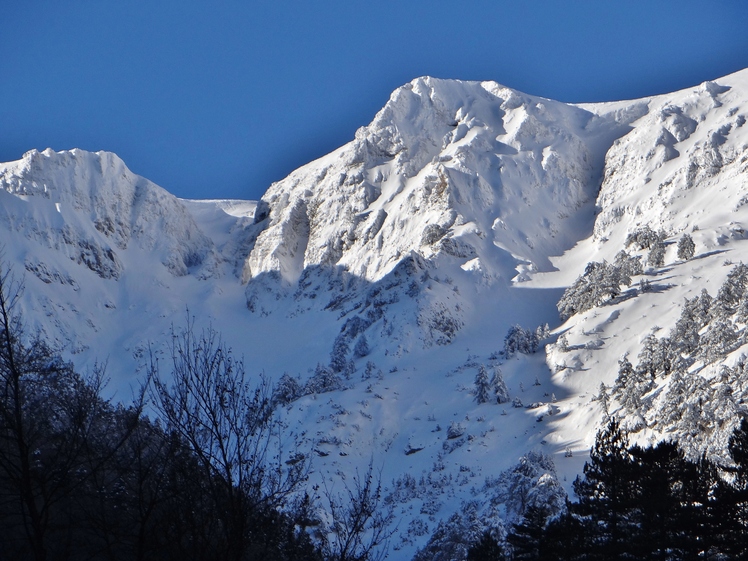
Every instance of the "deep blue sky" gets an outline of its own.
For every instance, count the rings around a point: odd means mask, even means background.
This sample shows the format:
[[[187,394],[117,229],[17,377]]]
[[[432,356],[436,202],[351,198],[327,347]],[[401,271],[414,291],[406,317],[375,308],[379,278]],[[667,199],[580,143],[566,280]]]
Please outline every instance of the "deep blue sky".
[[[180,196],[195,198],[258,198],[273,180],[351,140],[357,128],[368,123],[387,100],[392,90],[420,75],[479,80],[490,79],[526,92],[565,101],[598,101],[638,97],[680,89],[748,67],[748,2],[744,0],[517,1],[463,0],[265,0],[0,0],[0,161],[16,160],[30,148],[106,150],[118,153],[132,169]]]

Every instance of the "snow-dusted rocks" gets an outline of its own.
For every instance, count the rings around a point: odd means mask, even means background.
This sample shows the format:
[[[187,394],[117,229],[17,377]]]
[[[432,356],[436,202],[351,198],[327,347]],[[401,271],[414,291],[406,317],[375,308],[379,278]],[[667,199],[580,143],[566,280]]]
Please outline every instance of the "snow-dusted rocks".
[[[513,269],[501,266],[500,249],[546,270],[549,256],[559,254],[577,241],[581,222],[589,221],[602,172],[603,156],[615,136],[622,134],[633,115],[624,111],[599,117],[581,108],[522,94],[491,82],[465,82],[419,78],[397,90],[370,125],[357,131],[355,140],[337,151],[298,170],[271,187],[262,199],[270,209],[266,224],[246,262],[246,279],[276,271],[284,282],[294,285],[307,267],[336,268],[370,282],[378,281],[414,250],[428,259],[447,254],[466,263],[478,257],[489,276],[514,276]]]
[[[420,546],[446,544],[450,516],[471,536],[491,525],[498,533],[522,512],[505,498],[514,495],[561,505],[605,415],[620,415],[641,442],[674,435],[718,458],[734,417],[745,412],[745,307],[712,317],[698,327],[679,325],[683,306],[707,290],[717,302],[720,287],[740,261],[748,262],[748,195],[748,70],[680,92],[634,101],[573,105],[526,95],[491,82],[466,82],[419,78],[395,91],[386,106],[346,145],[272,185],[260,201],[181,201],[128,170],[116,156],[106,153],[31,151],[20,161],[0,165],[0,228],[6,261],[27,278],[22,303],[25,322],[59,344],[81,369],[108,357],[113,393],[125,400],[139,379],[138,368],[160,355],[172,329],[185,325],[187,308],[197,327],[212,325],[253,370],[280,382],[277,415],[315,458],[312,482],[334,485],[372,462],[381,472],[387,500],[402,521],[391,545],[392,559],[410,559]],[[688,369],[674,375],[649,366],[668,344],[660,341],[679,329],[695,340],[721,340],[709,352],[695,351]],[[523,353],[514,337],[549,322],[552,332],[541,331]],[[596,262],[563,307],[564,324],[555,305],[592,261]],[[652,233],[656,252],[625,241],[639,230]],[[622,369],[640,391],[631,393],[615,383]],[[685,250],[678,245],[686,233],[694,243]],[[716,402],[701,408],[697,394]]]
[[[57,153],[47,148],[43,153],[33,150],[25,154],[23,160],[0,166],[0,193],[3,197],[0,218],[6,227],[56,251],[85,266],[104,279],[119,278],[124,269],[118,254],[134,242],[140,249],[156,255],[172,274],[181,276],[198,269],[208,276],[215,270],[217,257],[211,241],[197,227],[192,217],[176,198],[154,184],[132,173],[116,155],[104,152],[94,153],[76,150]]]

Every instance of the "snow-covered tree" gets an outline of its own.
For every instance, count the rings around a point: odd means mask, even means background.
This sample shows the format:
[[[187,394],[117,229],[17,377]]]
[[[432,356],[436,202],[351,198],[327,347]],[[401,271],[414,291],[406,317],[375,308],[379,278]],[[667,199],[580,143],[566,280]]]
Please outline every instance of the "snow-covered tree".
[[[670,334],[670,338],[674,347],[680,352],[690,354],[698,348],[700,337],[699,332],[701,328],[701,321],[696,318],[695,314],[698,297],[690,300],[687,299],[681,311],[681,315]]]
[[[618,375],[614,384],[613,390],[616,394],[620,392],[634,380],[634,368],[632,364],[628,359],[628,354],[626,353],[618,360]]]
[[[665,249],[665,245],[663,239],[657,239],[650,248],[647,260],[648,265],[655,267],[661,267],[664,265]]]
[[[455,439],[461,437],[465,432],[465,427],[461,424],[457,422],[452,421],[449,426],[447,430],[447,439]]]
[[[634,276],[643,274],[643,267],[641,261],[641,256],[630,256],[626,251],[622,250],[616,255],[613,266],[617,268],[620,276],[619,279],[621,283],[630,286],[631,284],[631,277]]]
[[[625,354],[619,361],[619,373],[614,386],[614,393],[625,410],[631,412],[638,412],[641,407],[641,396],[647,392],[651,387],[652,382],[646,372],[638,367],[634,368]]]
[[[333,349],[330,356],[330,367],[333,372],[343,372],[347,366],[349,349],[348,343],[346,337],[339,335],[336,339],[333,345]]]
[[[318,363],[315,373],[307,382],[304,389],[304,394],[310,394],[323,393],[343,389],[343,384],[339,376],[338,376],[330,369]]]
[[[705,363],[711,363],[720,359],[733,350],[738,339],[738,333],[733,323],[729,318],[721,317],[714,320],[701,338],[700,351],[700,355]]]
[[[643,227],[635,230],[627,235],[624,246],[628,247],[633,244],[640,250],[651,248],[660,238],[660,233],[653,231],[647,224]]]
[[[566,319],[573,315],[590,309],[609,299],[613,298],[619,294],[621,281],[620,272],[614,267],[612,268],[604,261],[602,262],[591,262],[587,264],[584,274],[577,278],[575,282],[565,291],[557,305],[561,318]]]
[[[706,289],[702,289],[701,293],[694,303],[693,314],[695,319],[697,320],[700,327],[706,326],[709,322],[711,318],[714,299],[708,292]]]
[[[504,354],[507,358],[511,358],[518,352],[524,354],[533,354],[538,350],[539,346],[538,332],[527,330],[518,325],[514,325],[509,330],[504,340]]]
[[[692,238],[689,234],[685,233],[679,240],[677,247],[677,255],[678,259],[685,261],[689,260],[694,256],[695,250],[695,244]]]
[[[741,299],[745,294],[748,283],[748,266],[742,263],[740,263],[732,269],[717,293],[716,302],[720,307],[720,312],[730,315],[734,313]]]
[[[288,373],[284,373],[279,380],[273,391],[273,401],[284,405],[293,401],[302,395],[303,395],[303,388],[298,379],[291,377]]]
[[[658,422],[662,431],[667,431],[669,427],[673,427],[681,418],[685,396],[688,389],[686,381],[681,371],[675,370],[671,376],[663,402],[658,412]]]
[[[497,366],[494,370],[490,383],[496,398],[497,403],[500,404],[506,403],[510,401],[510,397],[508,387],[507,387],[500,369]]]
[[[604,383],[601,381],[599,388],[597,399],[599,402],[605,418],[606,420],[610,414],[609,410],[610,402],[610,398],[608,394],[608,390]]]
[[[748,292],[745,292],[736,306],[734,320],[739,323],[748,324]]]
[[[541,341],[550,337],[550,329],[548,323],[537,327],[535,331],[535,335],[538,341]]]
[[[365,334],[361,334],[354,348],[353,353],[356,358],[361,358],[367,356],[370,352],[370,348]]]
[[[656,337],[651,333],[644,338],[642,349],[637,358],[638,362],[636,370],[640,372],[642,377],[647,377],[653,380],[658,372],[663,368],[659,362],[660,354],[658,351],[659,343]]]
[[[491,386],[486,369],[483,365],[480,365],[475,378],[475,400],[480,404],[491,401]]]

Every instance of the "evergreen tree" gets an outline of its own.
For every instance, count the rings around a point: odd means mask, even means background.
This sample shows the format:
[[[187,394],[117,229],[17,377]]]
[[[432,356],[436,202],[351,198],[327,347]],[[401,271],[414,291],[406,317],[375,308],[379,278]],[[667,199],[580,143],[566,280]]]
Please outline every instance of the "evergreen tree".
[[[574,561],[582,559],[591,559],[591,552],[595,529],[589,520],[581,518],[570,513],[571,503],[567,502],[567,511],[556,518],[549,521],[545,529],[540,546],[540,558],[550,561]]]
[[[557,308],[562,319],[566,319],[577,313],[583,312],[601,304],[606,301],[616,297],[620,292],[620,286],[627,279],[630,283],[630,278],[623,277],[618,267],[604,262],[591,262],[587,264],[584,274],[577,278],[573,285],[566,290],[557,304]]]
[[[618,375],[614,385],[614,393],[620,393],[634,378],[634,369],[632,364],[628,359],[628,354],[626,353],[619,359],[618,364],[619,366]]]
[[[723,538],[720,527],[722,523],[715,500],[715,491],[721,479],[714,464],[703,457],[694,462],[689,461],[680,465],[679,484],[671,487],[678,504],[673,532],[675,544],[673,552],[677,560],[694,561],[709,558],[720,559],[715,553],[720,550],[725,551]],[[727,541],[733,538],[727,536]]]
[[[677,523],[681,497],[673,492],[682,486],[681,477],[685,460],[682,452],[675,443],[663,442],[654,447],[643,448],[635,446],[630,449],[633,465],[633,471],[636,483],[635,494],[637,505],[632,514],[634,535],[630,536],[634,555],[639,559],[670,559],[669,554],[679,544]]]
[[[748,266],[742,263],[740,263],[731,270],[718,292],[716,300],[729,316],[734,313],[740,300],[745,293],[748,285]]]
[[[541,506],[536,505],[532,505],[527,508],[521,523],[513,525],[512,532],[507,536],[507,540],[512,546],[514,560],[521,560],[536,561],[542,559],[541,552],[541,544],[543,540],[545,527],[549,514],[547,510]]]
[[[660,239],[660,235],[649,227],[648,225],[643,226],[645,227],[639,228],[628,234],[624,246],[628,247],[633,244],[640,250],[651,248],[656,241]]]
[[[700,355],[706,364],[719,360],[733,350],[738,340],[738,333],[734,325],[730,319],[726,317],[720,317],[712,321],[707,331],[701,338]]]
[[[663,366],[658,362],[659,354],[658,350],[659,344],[657,339],[652,332],[645,337],[643,341],[642,349],[637,357],[638,361],[637,368],[642,378],[647,377],[653,381],[657,373]]]
[[[690,260],[694,256],[695,250],[695,245],[692,238],[689,234],[685,233],[679,240],[677,247],[677,255],[678,259],[685,261]]]
[[[610,399],[608,393],[607,388],[603,382],[600,382],[599,390],[597,398],[600,403],[604,415],[604,419],[607,421],[610,414],[609,408],[610,404]]]
[[[278,404],[285,405],[293,401],[303,395],[303,388],[298,379],[291,377],[288,373],[284,373],[279,380],[273,391],[273,401]]]
[[[625,251],[621,250],[616,256],[613,264],[619,271],[621,283],[630,286],[631,284],[631,277],[634,276],[643,274],[643,267],[641,263],[641,256],[631,256]]]
[[[491,386],[489,380],[488,375],[484,366],[480,364],[475,379],[475,400],[480,404],[489,402],[491,399]]]
[[[496,539],[491,535],[490,531],[485,531],[481,537],[480,541],[469,548],[467,555],[467,561],[509,561],[509,557]]]
[[[343,381],[333,371],[318,363],[313,376],[306,382],[304,389],[304,394],[314,394],[335,391],[343,389]]]
[[[671,333],[670,338],[674,347],[681,353],[689,354],[696,350],[699,346],[700,337],[699,332],[702,326],[700,320],[695,316],[699,298],[696,297],[690,300],[686,299],[684,305],[681,310],[681,315]]]
[[[532,354],[538,351],[540,338],[538,333],[543,334],[542,328],[538,328],[535,332],[525,329],[518,325],[514,325],[509,330],[504,340],[504,348],[503,353],[506,358],[511,358],[517,353]]]
[[[495,367],[490,383],[491,387],[493,390],[497,403],[500,404],[506,403],[510,401],[510,395],[501,371],[499,367]]]
[[[634,532],[636,520],[631,516],[635,503],[635,480],[632,460],[626,435],[621,431],[617,421],[613,418],[605,428],[598,433],[595,445],[590,454],[590,461],[585,463],[582,477],[576,479],[573,486],[580,502],[572,504],[572,513],[587,520],[590,531],[594,531],[594,537],[590,546],[593,559],[625,559],[631,552],[629,537]]]
[[[736,307],[735,312],[734,321],[744,324],[748,324],[748,292],[745,292],[741,297]]]
[[[635,370],[625,354],[619,361],[619,373],[615,383],[613,393],[626,411],[633,412],[637,412],[641,407],[641,396],[649,390],[652,384],[651,379],[643,369],[638,367]]]
[[[706,289],[702,289],[701,293],[694,303],[693,313],[695,320],[697,320],[699,327],[702,328],[708,324],[712,316],[713,299]]]
[[[748,558],[748,419],[743,418],[740,424],[735,430],[729,441],[728,450],[734,464],[729,470],[731,476],[730,481],[720,481],[717,493],[719,504],[720,535],[724,539],[723,549],[737,559],[743,559]]]
[[[648,265],[655,267],[661,267],[664,265],[665,249],[665,245],[663,239],[658,239],[651,247],[648,256],[647,261]]]
[[[367,356],[370,352],[370,348],[365,334],[361,334],[354,348],[353,353],[356,358],[361,358]]]
[[[672,426],[680,420],[683,408],[683,404],[687,390],[687,386],[686,381],[681,371],[677,369],[672,374],[667,389],[666,398],[659,412],[660,416],[659,423],[666,427]]]

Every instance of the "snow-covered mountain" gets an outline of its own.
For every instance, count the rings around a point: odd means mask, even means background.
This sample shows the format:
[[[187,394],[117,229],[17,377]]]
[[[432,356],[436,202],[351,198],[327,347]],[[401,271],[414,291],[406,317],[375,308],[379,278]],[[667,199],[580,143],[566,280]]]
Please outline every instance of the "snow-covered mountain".
[[[745,380],[739,365],[745,326],[734,309],[729,317],[735,336],[722,352],[705,356],[680,352],[681,377],[661,372],[637,394],[638,408],[626,407],[617,380],[622,355],[636,365],[643,348],[671,333],[685,302],[705,289],[715,297],[734,265],[747,260],[748,198],[748,70],[677,93],[614,103],[572,105],[527,95],[491,82],[466,82],[419,78],[395,91],[382,111],[348,144],[272,185],[260,201],[182,201],[130,171],[111,153],[31,151],[20,161],[0,165],[0,225],[5,262],[26,279],[21,305],[27,325],[58,344],[81,370],[107,360],[111,395],[126,401],[141,377],[149,352],[160,353],[169,336],[193,315],[197,326],[213,326],[253,372],[264,372],[290,391],[278,416],[314,457],[311,484],[323,478],[337,486],[370,462],[381,471],[387,501],[400,521],[390,545],[390,559],[410,559],[429,539],[448,518],[466,541],[489,525],[499,528],[515,520],[532,501],[560,501],[581,467],[606,412],[621,415],[639,440],[678,437],[692,454],[704,450],[718,458],[743,406]],[[665,263],[648,266],[616,295],[562,322],[555,304],[591,261],[613,263],[629,235],[645,227],[664,232]],[[504,402],[479,403],[476,378],[502,388]],[[678,259],[675,245],[684,233],[691,234],[697,248],[692,259]],[[707,343],[716,324],[724,318],[714,311],[698,329]],[[536,328],[548,323],[553,334],[540,332],[540,349],[528,355]],[[520,350],[505,347],[505,336],[513,325]],[[647,258],[647,252],[630,245],[627,252]]]

